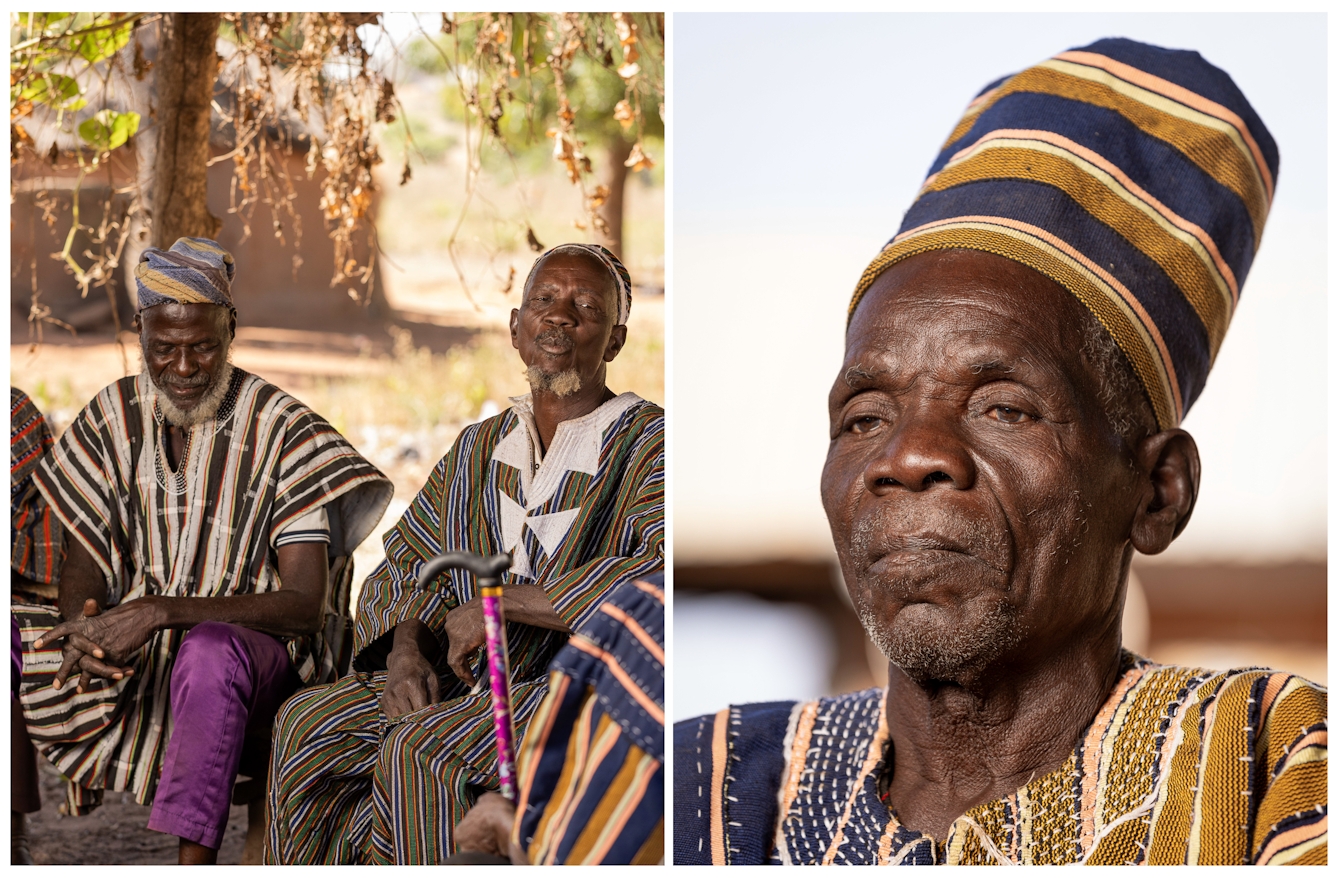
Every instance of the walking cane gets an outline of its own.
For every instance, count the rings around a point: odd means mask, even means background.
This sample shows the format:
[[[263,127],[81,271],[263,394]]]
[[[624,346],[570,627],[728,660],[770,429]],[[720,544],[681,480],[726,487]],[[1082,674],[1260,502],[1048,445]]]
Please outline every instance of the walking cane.
[[[501,575],[511,566],[512,560],[509,554],[502,553],[487,557],[467,552],[452,552],[435,557],[424,566],[419,578],[419,587],[425,589],[435,578],[448,569],[465,569],[477,577],[484,618],[488,673],[490,682],[501,794],[513,803],[516,799],[516,775],[514,733],[505,624],[501,599],[502,594]]]

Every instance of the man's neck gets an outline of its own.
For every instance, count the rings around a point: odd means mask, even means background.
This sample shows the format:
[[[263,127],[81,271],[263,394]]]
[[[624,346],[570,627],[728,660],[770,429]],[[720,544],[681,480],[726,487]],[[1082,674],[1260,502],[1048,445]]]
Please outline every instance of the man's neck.
[[[601,380],[568,396],[560,397],[549,391],[535,390],[531,396],[531,405],[542,449],[545,453],[551,445],[558,426],[561,422],[582,417],[594,411],[605,402],[616,396]]]
[[[943,841],[953,820],[977,805],[1000,799],[1063,765],[1117,682],[1120,662],[1119,618],[1108,631],[1072,644],[1039,667],[1013,668],[969,689],[955,684],[919,685],[894,666],[890,667],[886,712],[892,751],[891,777],[887,787],[887,799],[903,825]]]

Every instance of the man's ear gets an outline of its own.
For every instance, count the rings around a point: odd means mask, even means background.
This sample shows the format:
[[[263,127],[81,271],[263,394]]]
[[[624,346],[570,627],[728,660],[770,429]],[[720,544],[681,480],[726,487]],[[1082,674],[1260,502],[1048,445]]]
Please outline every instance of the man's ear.
[[[236,313],[235,309],[230,309],[229,322],[229,329],[230,341],[235,340],[236,332]]]
[[[1200,476],[1200,462],[1196,444],[1192,436],[1183,430],[1173,429],[1149,436],[1140,442],[1135,452],[1140,472],[1145,474],[1144,490],[1132,525],[1130,539],[1135,549],[1146,555],[1157,554],[1165,550],[1184,528],[1191,515],[1196,502]]]
[[[132,321],[132,327],[137,334],[142,332],[142,322],[140,312],[137,311],[134,315]]]
[[[513,348],[519,349],[518,336],[518,331],[519,309],[512,309],[510,315],[509,326],[511,341]]]
[[[619,324],[613,327],[603,357],[603,362],[610,362],[614,360],[625,344],[627,331],[626,325]]]

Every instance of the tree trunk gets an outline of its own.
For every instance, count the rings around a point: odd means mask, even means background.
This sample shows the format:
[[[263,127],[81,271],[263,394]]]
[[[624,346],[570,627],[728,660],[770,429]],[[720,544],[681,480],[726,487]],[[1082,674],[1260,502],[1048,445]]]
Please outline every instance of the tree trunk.
[[[142,116],[140,129],[130,142],[135,158],[138,202],[129,218],[128,239],[121,258],[124,285],[132,316],[137,307],[137,287],[134,272],[142,252],[152,244],[150,239],[155,170],[159,132],[154,120],[154,83],[161,39],[160,24],[150,24],[135,29],[132,39],[137,42],[137,49],[146,62],[155,66],[138,78],[129,76],[131,108]],[[129,326],[129,319],[122,319],[122,326]]]
[[[221,15],[217,13],[172,13],[164,15],[158,58],[154,68],[156,125],[158,130],[151,209],[151,245],[167,249],[181,236],[216,237],[222,221],[208,212],[207,203],[207,164],[210,154],[211,99],[220,62],[215,47]]]
[[[602,214],[608,226],[608,234],[604,243],[619,259],[623,259],[623,234],[624,194],[628,171],[625,163],[631,153],[633,144],[617,136],[611,142],[606,153],[606,170],[603,181],[610,193],[602,209]]]

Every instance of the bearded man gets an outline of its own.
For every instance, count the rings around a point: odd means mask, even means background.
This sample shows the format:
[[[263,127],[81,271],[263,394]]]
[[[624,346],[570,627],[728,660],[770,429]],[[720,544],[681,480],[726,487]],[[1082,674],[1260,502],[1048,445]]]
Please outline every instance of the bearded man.
[[[279,704],[299,686],[334,679],[342,645],[327,634],[342,630],[344,608],[330,606],[330,558],[348,556],[381,518],[394,487],[322,418],[275,386],[228,363],[236,323],[230,288],[235,269],[231,255],[210,239],[182,238],[167,251],[147,249],[136,269],[139,332],[145,370],[108,386],[83,410],[38,467],[34,482],[64,528],[67,550],[59,581],[58,607],[16,607],[24,648],[21,696],[29,730],[40,751],[70,780],[69,813],[84,814],[100,803],[103,790],[129,791],[142,804],[153,804],[148,828],[178,836],[181,862],[214,862],[228,815],[232,790],[247,732],[265,735]]]
[[[284,863],[436,863],[455,852],[454,828],[481,792],[499,787],[490,698],[483,669],[484,629],[477,583],[471,574],[453,571],[420,588],[417,581],[423,565],[442,552],[510,553],[514,564],[503,576],[515,727],[519,739],[546,693],[548,663],[616,585],[663,569],[664,410],[628,391],[616,396],[606,385],[606,368],[624,346],[631,302],[629,273],[611,252],[597,245],[564,244],[541,255],[526,280],[521,307],[511,313],[510,331],[533,390],[500,414],[465,429],[385,542],[386,560],[368,579],[358,600],[354,672],[331,687],[301,692],[286,704],[278,718],[271,770],[269,861]]]
[[[1177,425],[1204,385],[1259,242],[1278,171],[1277,149],[1268,131],[1230,78],[1195,54],[1110,38],[989,85],[951,134],[900,231],[863,273],[851,304],[844,360],[829,397],[831,439],[821,491],[846,584],[863,625],[890,662],[888,687],[813,701],[737,706],[675,726],[675,863],[1034,864],[1323,863],[1326,859],[1326,691],[1296,676],[1254,668],[1222,672],[1159,665],[1121,649],[1120,621],[1131,557],[1165,550],[1191,517],[1201,475],[1195,441]]]

